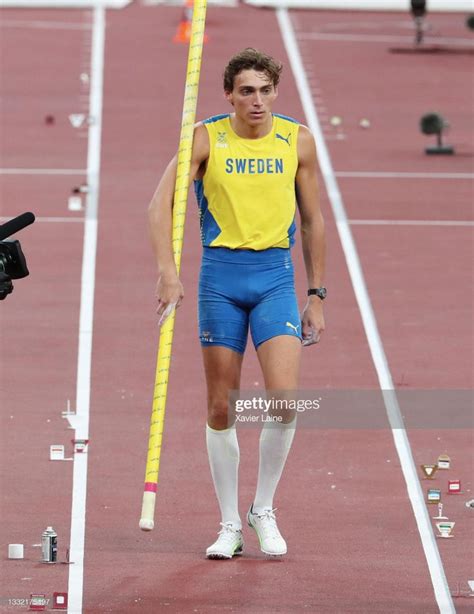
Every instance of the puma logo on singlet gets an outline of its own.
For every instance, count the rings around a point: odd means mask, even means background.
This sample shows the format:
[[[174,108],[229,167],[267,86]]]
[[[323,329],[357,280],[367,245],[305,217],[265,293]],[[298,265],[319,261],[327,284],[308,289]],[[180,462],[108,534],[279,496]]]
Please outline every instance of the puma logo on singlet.
[[[285,138],[284,136],[278,133],[276,133],[276,138],[282,140],[288,144],[288,146],[291,146],[290,140],[291,138],[291,133],[288,134],[288,137]]]
[[[286,326],[294,330],[296,335],[298,335],[298,331],[299,325],[295,326],[294,325],[287,321],[286,324]]]

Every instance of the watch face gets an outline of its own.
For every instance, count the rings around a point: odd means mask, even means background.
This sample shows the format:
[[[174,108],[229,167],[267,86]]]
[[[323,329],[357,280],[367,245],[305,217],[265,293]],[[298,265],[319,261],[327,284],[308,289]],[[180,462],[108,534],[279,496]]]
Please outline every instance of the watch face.
[[[312,295],[316,295],[317,296],[322,300],[326,299],[327,294],[327,290],[324,286],[319,288],[308,289],[308,296]]]

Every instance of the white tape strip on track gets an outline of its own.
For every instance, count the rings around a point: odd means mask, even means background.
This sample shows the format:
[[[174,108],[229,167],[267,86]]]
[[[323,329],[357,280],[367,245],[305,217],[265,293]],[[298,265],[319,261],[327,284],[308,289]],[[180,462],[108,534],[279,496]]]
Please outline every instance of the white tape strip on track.
[[[352,219],[347,222],[352,225],[375,226],[387,225],[398,226],[438,227],[443,226],[446,227],[469,227],[474,226],[474,221],[470,220],[412,220],[370,219]]]
[[[39,169],[17,168],[0,168],[0,175],[87,175],[87,170],[77,169]]]
[[[29,8],[33,9],[46,8],[52,8],[56,9],[65,8],[103,8],[120,9],[130,4],[132,0],[0,0],[0,8]]]
[[[309,127],[314,134],[317,146],[319,163],[329,197],[346,260],[354,291],[361,315],[370,350],[383,395],[387,414],[392,430],[395,445],[405,480],[409,497],[416,521],[439,609],[442,614],[456,614],[441,560],[422,492],[406,431],[398,426],[403,423],[397,398],[382,342],[366,285],[361,265],[344,206],[315,107],[291,21],[286,9],[277,9],[277,18]]]
[[[103,78],[105,34],[105,9],[101,6],[96,6],[93,13],[93,30],[91,63],[90,114],[96,120],[89,127],[89,134],[87,160],[87,182],[89,189],[87,196],[85,213],[81,289],[77,378],[75,435],[76,439],[89,439],[90,392],[95,278],[98,220],[98,205],[100,170]],[[75,455],[74,460],[72,496],[70,552],[70,560],[74,562],[69,568],[68,597],[68,614],[78,614],[82,613],[86,512],[88,452]]]
[[[453,180],[465,179],[469,180],[474,179],[474,173],[459,173],[431,172],[389,172],[367,171],[338,171],[334,173],[336,177],[346,178],[379,179],[391,178],[402,179],[419,179],[446,180],[455,179]]]
[[[246,3],[254,6],[279,8],[298,9],[296,8],[327,10],[342,10],[351,11],[355,10],[382,11],[397,11],[410,12],[410,4],[409,0],[245,0]],[[435,11],[448,12],[464,12],[468,14],[472,11],[472,0],[427,0],[427,12]]]

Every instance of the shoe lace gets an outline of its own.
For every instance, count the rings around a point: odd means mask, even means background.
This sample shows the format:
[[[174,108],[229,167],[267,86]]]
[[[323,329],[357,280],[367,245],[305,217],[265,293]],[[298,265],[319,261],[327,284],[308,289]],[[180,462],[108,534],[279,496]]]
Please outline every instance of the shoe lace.
[[[266,509],[261,513],[257,514],[257,518],[262,521],[261,523],[261,527],[266,537],[279,537],[280,535],[276,522],[275,512],[277,511],[277,507],[273,509]]]
[[[219,538],[230,542],[234,540],[235,539],[238,532],[238,529],[236,529],[230,525],[225,523],[220,522],[222,529],[218,532]]]

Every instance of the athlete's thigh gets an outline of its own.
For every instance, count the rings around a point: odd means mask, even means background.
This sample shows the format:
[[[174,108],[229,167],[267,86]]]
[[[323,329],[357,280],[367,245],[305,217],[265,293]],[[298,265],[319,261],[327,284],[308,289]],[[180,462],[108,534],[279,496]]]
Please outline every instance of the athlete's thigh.
[[[285,390],[295,390],[298,386],[301,349],[301,340],[295,336],[282,335],[271,338],[260,345],[257,350],[257,354],[264,378],[266,390],[282,391]]]
[[[258,347],[257,352],[263,375],[268,396],[274,402],[268,411],[269,416],[276,416],[283,424],[292,422],[296,414],[293,403],[288,402],[295,398],[295,391],[298,387],[301,345],[300,340],[296,337],[285,335],[273,337]]]
[[[301,346],[301,325],[294,284],[293,267],[286,266],[282,269],[274,268],[269,271],[267,277],[267,286],[264,290],[263,298],[252,310],[250,316],[250,328],[262,370],[266,389],[272,391],[272,396],[288,396],[281,391],[291,391],[297,389],[298,381]],[[292,415],[283,416],[285,422],[291,421]]]
[[[241,370],[243,354],[234,351],[227,347],[215,345],[203,347],[202,351],[207,387],[208,409],[208,423],[211,428],[220,429],[229,427],[233,421],[228,419],[231,414],[228,409],[229,407],[229,395],[230,391],[239,389],[240,385]]]

